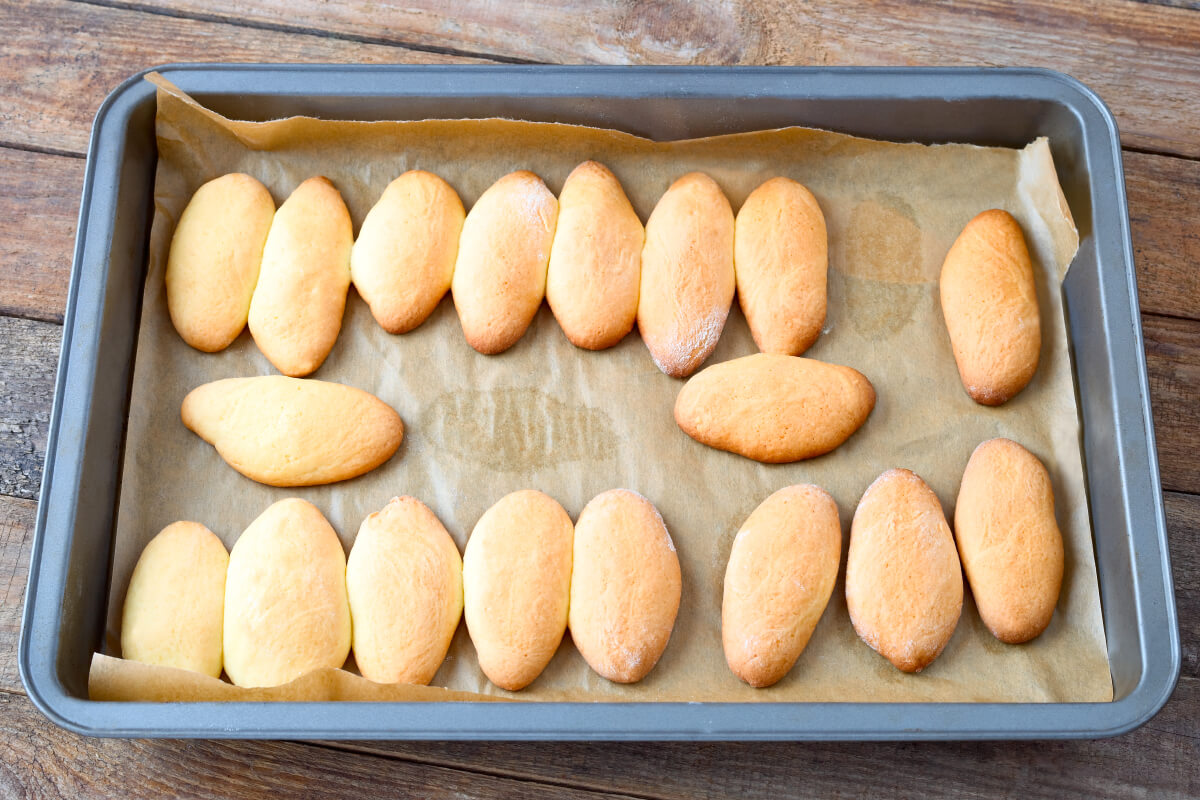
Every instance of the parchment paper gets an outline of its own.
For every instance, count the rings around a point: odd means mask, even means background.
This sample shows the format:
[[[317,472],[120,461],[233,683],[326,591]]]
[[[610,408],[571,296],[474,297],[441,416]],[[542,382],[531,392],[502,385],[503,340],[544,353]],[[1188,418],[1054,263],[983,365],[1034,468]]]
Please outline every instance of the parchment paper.
[[[462,548],[481,513],[510,490],[535,487],[558,499],[574,518],[593,495],[616,486],[638,490],[658,506],[677,545],[684,580],[681,610],[669,645],[657,667],[639,685],[613,685],[590,671],[568,637],[544,674],[522,693],[503,693],[487,683],[462,625],[434,685],[525,700],[668,701],[1109,701],[1112,697],[1080,453],[1081,443],[1060,286],[1079,241],[1043,138],[1019,149],[884,143],[799,127],[662,144],[611,130],[495,119],[364,123],[297,118],[263,123],[225,121],[158,78],[158,164],[150,255],[125,449],[108,618],[107,653],[119,656],[120,611],[132,568],[143,546],[164,526],[179,519],[202,521],[232,547],[240,532],[273,501],[302,496],[323,510],[349,550],[362,519],[396,495],[411,494],[431,506]],[[368,390],[398,410],[406,424],[405,442],[394,459],[361,479],[311,489],[275,489],[239,475],[180,423],[179,404],[190,389],[214,379],[274,373],[247,333],[220,355],[191,350],[173,330],[166,311],[163,277],[170,236],[190,196],[203,182],[235,170],[260,178],[280,204],[304,178],[323,173],[341,190],[357,227],[389,181],[411,167],[432,170],[454,185],[468,209],[489,184],[513,169],[533,169],[557,194],[571,168],[591,157],[616,173],[643,221],[672,180],[693,169],[713,175],[737,210],[756,185],[779,174],[799,180],[815,193],[828,221],[830,256],[828,320],[809,356],[858,368],[874,383],[879,401],[868,421],[846,444],[827,456],[791,465],[765,465],[699,445],[676,428],[671,410],[682,382],[659,373],[635,331],[614,349],[591,353],[571,346],[544,305],[520,343],[501,356],[480,356],[465,343],[449,296],[421,328],[397,337],[384,332],[352,289],[338,343],[315,377]],[[720,637],[722,579],[733,537],[748,514],[774,490],[793,483],[817,483],[837,499],[843,527],[843,576],[851,516],[864,489],[888,467],[909,467],[930,483],[951,519],[962,471],[975,445],[999,435],[1029,447],[1050,469],[1066,551],[1066,575],[1056,613],[1047,631],[1029,645],[1002,645],[986,631],[968,593],[957,630],[941,657],[919,675],[903,675],[856,638],[847,614],[842,578],[809,645],[790,674],[771,689],[755,690],[740,682],[725,665]],[[999,409],[976,405],[961,388],[940,308],[936,282],[946,250],[971,216],[992,206],[1011,211],[1025,230],[1039,283],[1043,344],[1039,371],[1024,392]],[[102,684],[126,700],[129,687],[145,686],[146,699],[212,696],[174,673],[100,659]],[[736,305],[709,365],[756,351]],[[397,686],[385,693],[360,678],[338,679],[338,697],[427,699],[430,691]],[[326,683],[253,693],[254,698],[329,698]]]

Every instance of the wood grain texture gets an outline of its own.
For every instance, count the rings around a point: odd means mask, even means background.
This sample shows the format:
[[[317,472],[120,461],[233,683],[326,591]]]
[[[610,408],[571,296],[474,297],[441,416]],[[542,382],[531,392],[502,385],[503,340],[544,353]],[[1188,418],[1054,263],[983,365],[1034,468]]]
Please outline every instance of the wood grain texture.
[[[27,583],[36,510],[36,503],[31,500],[0,496],[0,692],[23,692],[17,665],[17,656],[24,594]]]
[[[255,27],[215,23],[58,0],[8,0],[0,5],[0,39],[6,43],[0,55],[0,124],[0,144],[13,144],[59,152],[85,154],[92,120],[103,99],[124,80],[138,71],[164,63],[194,61],[237,62],[266,61],[360,63],[425,63],[469,60],[328,36],[281,32]],[[282,11],[285,18],[293,16],[291,8]]]
[[[267,797],[339,798],[350,797],[493,798],[500,797],[584,799],[620,797],[486,774],[477,770],[420,765],[394,759],[350,755],[326,747],[292,742],[139,740],[85,738],[52,726],[23,695],[0,694],[0,795],[43,798],[119,797],[123,798],[202,797],[254,798]]]
[[[0,316],[0,341],[5,344],[0,350],[0,494],[35,500],[39,492],[62,328],[53,324]]]
[[[58,322],[62,321],[68,286],[85,164],[83,159],[44,154],[0,147],[0,217],[10,223],[0,227],[0,314]]]
[[[1167,490],[1200,494],[1200,459],[1196,455],[1200,443],[1200,326],[1195,321],[1143,314],[1143,327],[1152,407],[1163,488]]]
[[[1140,305],[1143,311],[1192,318],[1200,317],[1200,228],[1196,223],[1196,212],[1200,207],[1200,161],[1164,157],[1126,151],[1123,156]]]
[[[295,27],[398,43],[560,63],[657,64],[1036,66],[1067,72],[1090,84],[1115,112],[1125,144],[1163,152],[1200,155],[1200,120],[1191,101],[1200,95],[1200,16],[1186,9],[1117,1],[1038,0],[1017,5],[994,0],[956,4],[915,4],[901,0],[798,4],[789,1],[681,0],[647,3],[619,0],[587,5],[536,0],[500,4],[476,0],[446,6],[436,0],[362,2],[335,0],[317,5],[270,0],[250,6],[238,0],[161,0],[156,5],[173,13],[276,24],[280,19]],[[586,18],[586,34],[581,35],[580,18]]]

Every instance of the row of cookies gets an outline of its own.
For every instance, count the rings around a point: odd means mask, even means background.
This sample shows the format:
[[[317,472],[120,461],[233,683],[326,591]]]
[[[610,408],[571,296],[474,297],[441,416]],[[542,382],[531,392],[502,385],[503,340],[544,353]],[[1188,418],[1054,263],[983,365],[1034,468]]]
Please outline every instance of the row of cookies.
[[[170,248],[165,279],[169,314],[178,332],[191,346],[210,353],[227,347],[247,324],[259,348],[283,374],[300,377],[318,369],[340,332],[347,291],[352,282],[384,329],[401,334],[421,324],[450,290],[468,343],[482,354],[502,353],[520,339],[545,298],[570,341],[589,350],[611,347],[632,330],[635,320],[657,366],[679,378],[693,373],[714,349],[737,291],[756,341],[764,351],[799,355],[814,342],[825,319],[827,247],[824,217],[813,195],[802,185],[785,177],[769,180],[748,197],[736,219],[723,191],[709,176],[695,171],[680,178],[667,190],[643,226],[616,177],[605,166],[589,160],[570,173],[558,198],[530,171],[511,172],[486,189],[467,215],[455,190],[434,174],[414,169],[393,180],[365,218],[355,241],[349,214],[336,188],[322,176],[303,181],[276,211],[270,193],[254,177],[228,174],[200,186],[181,215]]]
[[[681,598],[680,566],[670,534],[653,504],[628,489],[604,492],[587,504],[574,524],[560,504],[541,492],[526,490],[507,495],[485,512],[472,531],[463,558],[434,512],[412,497],[397,498],[362,523],[348,560],[335,532],[317,508],[299,498],[277,502],[250,524],[227,556],[221,540],[197,522],[174,522],[146,545],[131,578],[123,612],[122,653],[125,658],[219,676],[223,669],[237,686],[277,686],[319,667],[341,667],[352,649],[362,676],[379,683],[428,683],[439,670],[462,616],[483,672],[497,687],[517,691],[532,683],[550,662],[567,630],[591,669],[614,683],[637,682],[655,666],[669,641]],[[851,622],[862,640],[904,672],[918,672],[932,662],[950,640],[962,612],[964,571],[984,623],[1001,642],[1022,643],[1039,635],[1050,623],[1061,586],[1064,556],[1049,476],[1039,460],[1014,441],[994,438],[975,449],[963,474],[952,533],[936,496],[916,474],[899,468],[885,472],[865,491],[852,520],[845,589]],[[721,627],[726,662],[737,676],[754,687],[771,686],[788,672],[804,650],[830,598],[840,568],[841,526],[835,502],[819,487],[801,484],[776,491],[747,518],[734,539],[724,578]]]
[[[937,497],[919,476],[906,469],[887,470],[868,487],[854,512],[846,568],[845,595],[851,622],[860,639],[903,672],[918,672],[935,660],[952,637],[962,612],[964,572],[983,622],[999,641],[1016,644],[1036,638],[1049,624],[1059,597],[1064,567],[1063,541],[1056,522],[1051,481],[1042,463],[1018,443],[995,438],[978,445],[967,464],[959,490],[952,533]],[[797,484],[774,493],[753,512],[736,535],[725,573],[721,639],[730,669],[751,686],[768,687],[786,676],[805,648],[831,596],[840,565],[841,527],[834,499],[817,486]]]
[[[552,659],[568,627],[578,650],[598,673],[615,682],[637,682],[654,667],[669,641],[682,594],[679,561],[663,520],[650,502],[629,490],[606,491],[587,504],[574,524],[560,504],[541,492],[525,490],[502,497],[476,524],[462,558],[450,534],[430,509],[411,497],[396,498],[363,521],[347,559],[335,531],[316,507],[298,497],[276,502],[247,527],[228,554],[219,538],[198,522],[176,522],[161,531],[143,550],[131,577],[123,610],[121,644],[123,658],[220,677],[222,670],[238,686],[278,686],[315,669],[342,667],[352,649],[360,673],[373,682],[428,684],[442,665],[460,618],[464,618],[482,670],[496,686],[517,691],[532,682]]]

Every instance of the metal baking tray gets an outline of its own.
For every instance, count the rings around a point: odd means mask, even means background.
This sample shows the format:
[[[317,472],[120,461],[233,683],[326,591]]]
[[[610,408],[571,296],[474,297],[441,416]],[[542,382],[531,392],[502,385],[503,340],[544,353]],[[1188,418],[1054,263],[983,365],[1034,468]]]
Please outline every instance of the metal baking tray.
[[[1115,700],[1110,703],[985,704],[971,703],[516,703],[372,704],[369,710],[352,703],[106,703],[87,700],[88,660],[102,642],[119,472],[145,269],[156,159],[154,87],[135,74],[110,95],[97,114],[91,138],[19,652],[20,672],[31,699],[53,722],[90,735],[137,737],[508,739],[954,739],[1099,737],[1123,733],[1149,720],[1171,695],[1180,671],[1180,648],[1150,407],[1118,132],[1112,115],[1094,93],[1072,78],[1051,71],[1023,69],[801,68],[606,68],[475,66],[198,65],[163,66],[159,71],[204,104],[232,118],[259,120],[295,115],[368,120],[505,116],[615,128],[657,139],[676,139],[792,125],[815,126],[879,139],[1017,146],[1049,135],[1060,179],[1081,234],[1081,246],[1064,284],[1085,451],[1095,548]]]

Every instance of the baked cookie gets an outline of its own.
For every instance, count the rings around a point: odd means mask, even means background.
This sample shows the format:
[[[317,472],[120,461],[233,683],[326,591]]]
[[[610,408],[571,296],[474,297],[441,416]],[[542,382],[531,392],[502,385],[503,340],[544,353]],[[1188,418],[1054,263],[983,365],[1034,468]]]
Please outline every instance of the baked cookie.
[[[329,354],[339,334],[350,281],[350,254],[354,239],[350,215],[337,189],[324,177],[312,177],[300,184],[276,212],[264,247],[261,272],[249,307],[248,324],[257,346],[281,373],[300,378],[317,370]]]
[[[218,352],[231,344],[245,327],[252,296],[259,276],[265,242],[276,209],[268,189],[250,175],[233,173],[208,181],[196,191],[181,215],[170,245],[165,277],[168,310],[174,327],[188,345],[205,352]]]
[[[468,541],[463,560],[464,618],[482,670],[495,686],[512,691],[520,690],[536,679],[552,659],[567,626],[571,584],[573,523],[558,502],[538,491],[523,490],[509,494],[487,510],[476,525]]]
[[[559,215],[547,272],[546,299],[559,324],[570,341],[578,347],[594,350],[604,349],[615,345],[632,329],[637,313],[644,228],[617,179],[604,165],[588,160],[576,167],[568,177],[559,196]]]
[[[1016,442],[1001,438],[984,441],[973,452],[964,473],[955,508],[955,534],[964,571],[984,623],[998,640],[1009,643],[1022,643],[1037,637],[1049,625],[1060,593],[1064,568],[1064,543],[1056,521],[1052,485],[1046,469],[1035,456]]]
[[[463,225],[452,283],[452,295],[467,342],[481,354],[495,354],[505,351],[522,337],[540,306],[545,293],[547,269],[558,213],[558,201],[539,177],[529,171],[518,171],[503,177],[486,190],[469,212]]]
[[[222,541],[201,523],[182,521],[167,526],[146,545],[133,570],[123,608],[121,636],[122,658],[143,663],[188,670],[219,678],[222,671],[223,606],[228,555]]]
[[[237,686],[262,687],[281,685],[320,668],[342,668],[351,647],[351,620],[346,588],[346,561],[340,540],[319,510],[304,500],[294,498],[277,501],[252,522],[236,542],[229,556],[224,608],[224,666],[229,677]]]
[[[185,397],[180,413],[184,425],[215,447],[223,459],[242,474],[261,483],[285,487],[318,485],[344,480],[366,473],[389,459],[397,451],[405,431],[398,413],[369,393],[337,383],[273,376],[218,380],[198,387]]]
[[[353,247],[350,264],[352,282],[379,324],[390,333],[400,334],[419,326],[432,312],[450,288],[465,212],[457,193],[441,178],[426,171],[410,170],[392,181],[365,218]]]
[[[939,283],[942,309],[962,383],[975,402],[992,406],[1002,404],[1020,392],[1030,381],[1038,366],[1041,342],[1039,313],[1035,280],[1031,260],[1020,226],[1009,213],[996,209],[982,212],[968,223],[945,258]]]
[[[699,367],[716,347],[734,297],[735,279],[733,255],[734,217],[728,201],[715,181],[701,172],[692,172],[676,180],[658,202],[646,224],[637,319],[639,331],[659,369],[671,377],[687,377]]]
[[[737,214],[735,229],[735,266],[738,300],[756,344],[762,352],[799,356],[815,342],[825,321],[827,301],[828,244],[825,220],[817,200],[804,185],[784,177],[776,177],[765,182],[750,194]]]
[[[875,390],[863,375],[852,368],[799,357],[761,353],[715,364],[695,375],[681,389],[675,405],[675,418],[681,430],[701,443],[766,463],[792,462],[825,454],[844,443],[865,421],[875,405]]]
[[[729,668],[742,680],[754,687],[767,687],[783,679],[803,652],[827,605],[837,578],[841,551],[841,528],[836,504],[829,494],[814,485],[793,485],[777,491],[756,508],[742,526],[734,540],[724,579],[721,627],[724,652]]]
[[[864,493],[853,518],[847,563],[846,596],[851,621],[860,638],[903,672],[918,672],[938,657],[952,636],[962,611],[963,581],[954,541],[937,497],[921,478],[906,469],[891,469],[881,475]]]
[[[658,511],[647,499],[629,490],[619,489],[602,493],[588,502],[575,524],[573,565],[570,590],[569,627],[574,644],[594,671],[607,679],[621,684],[640,681],[655,666],[667,646],[679,608],[681,592],[681,576],[679,562],[673,542]]]
[[[453,539],[431,510],[413,497],[401,497],[392,499],[381,511],[369,515],[362,523],[348,558],[346,577],[353,628],[353,649],[357,666],[364,677],[378,683],[429,684],[443,662],[462,614],[462,561]]]

